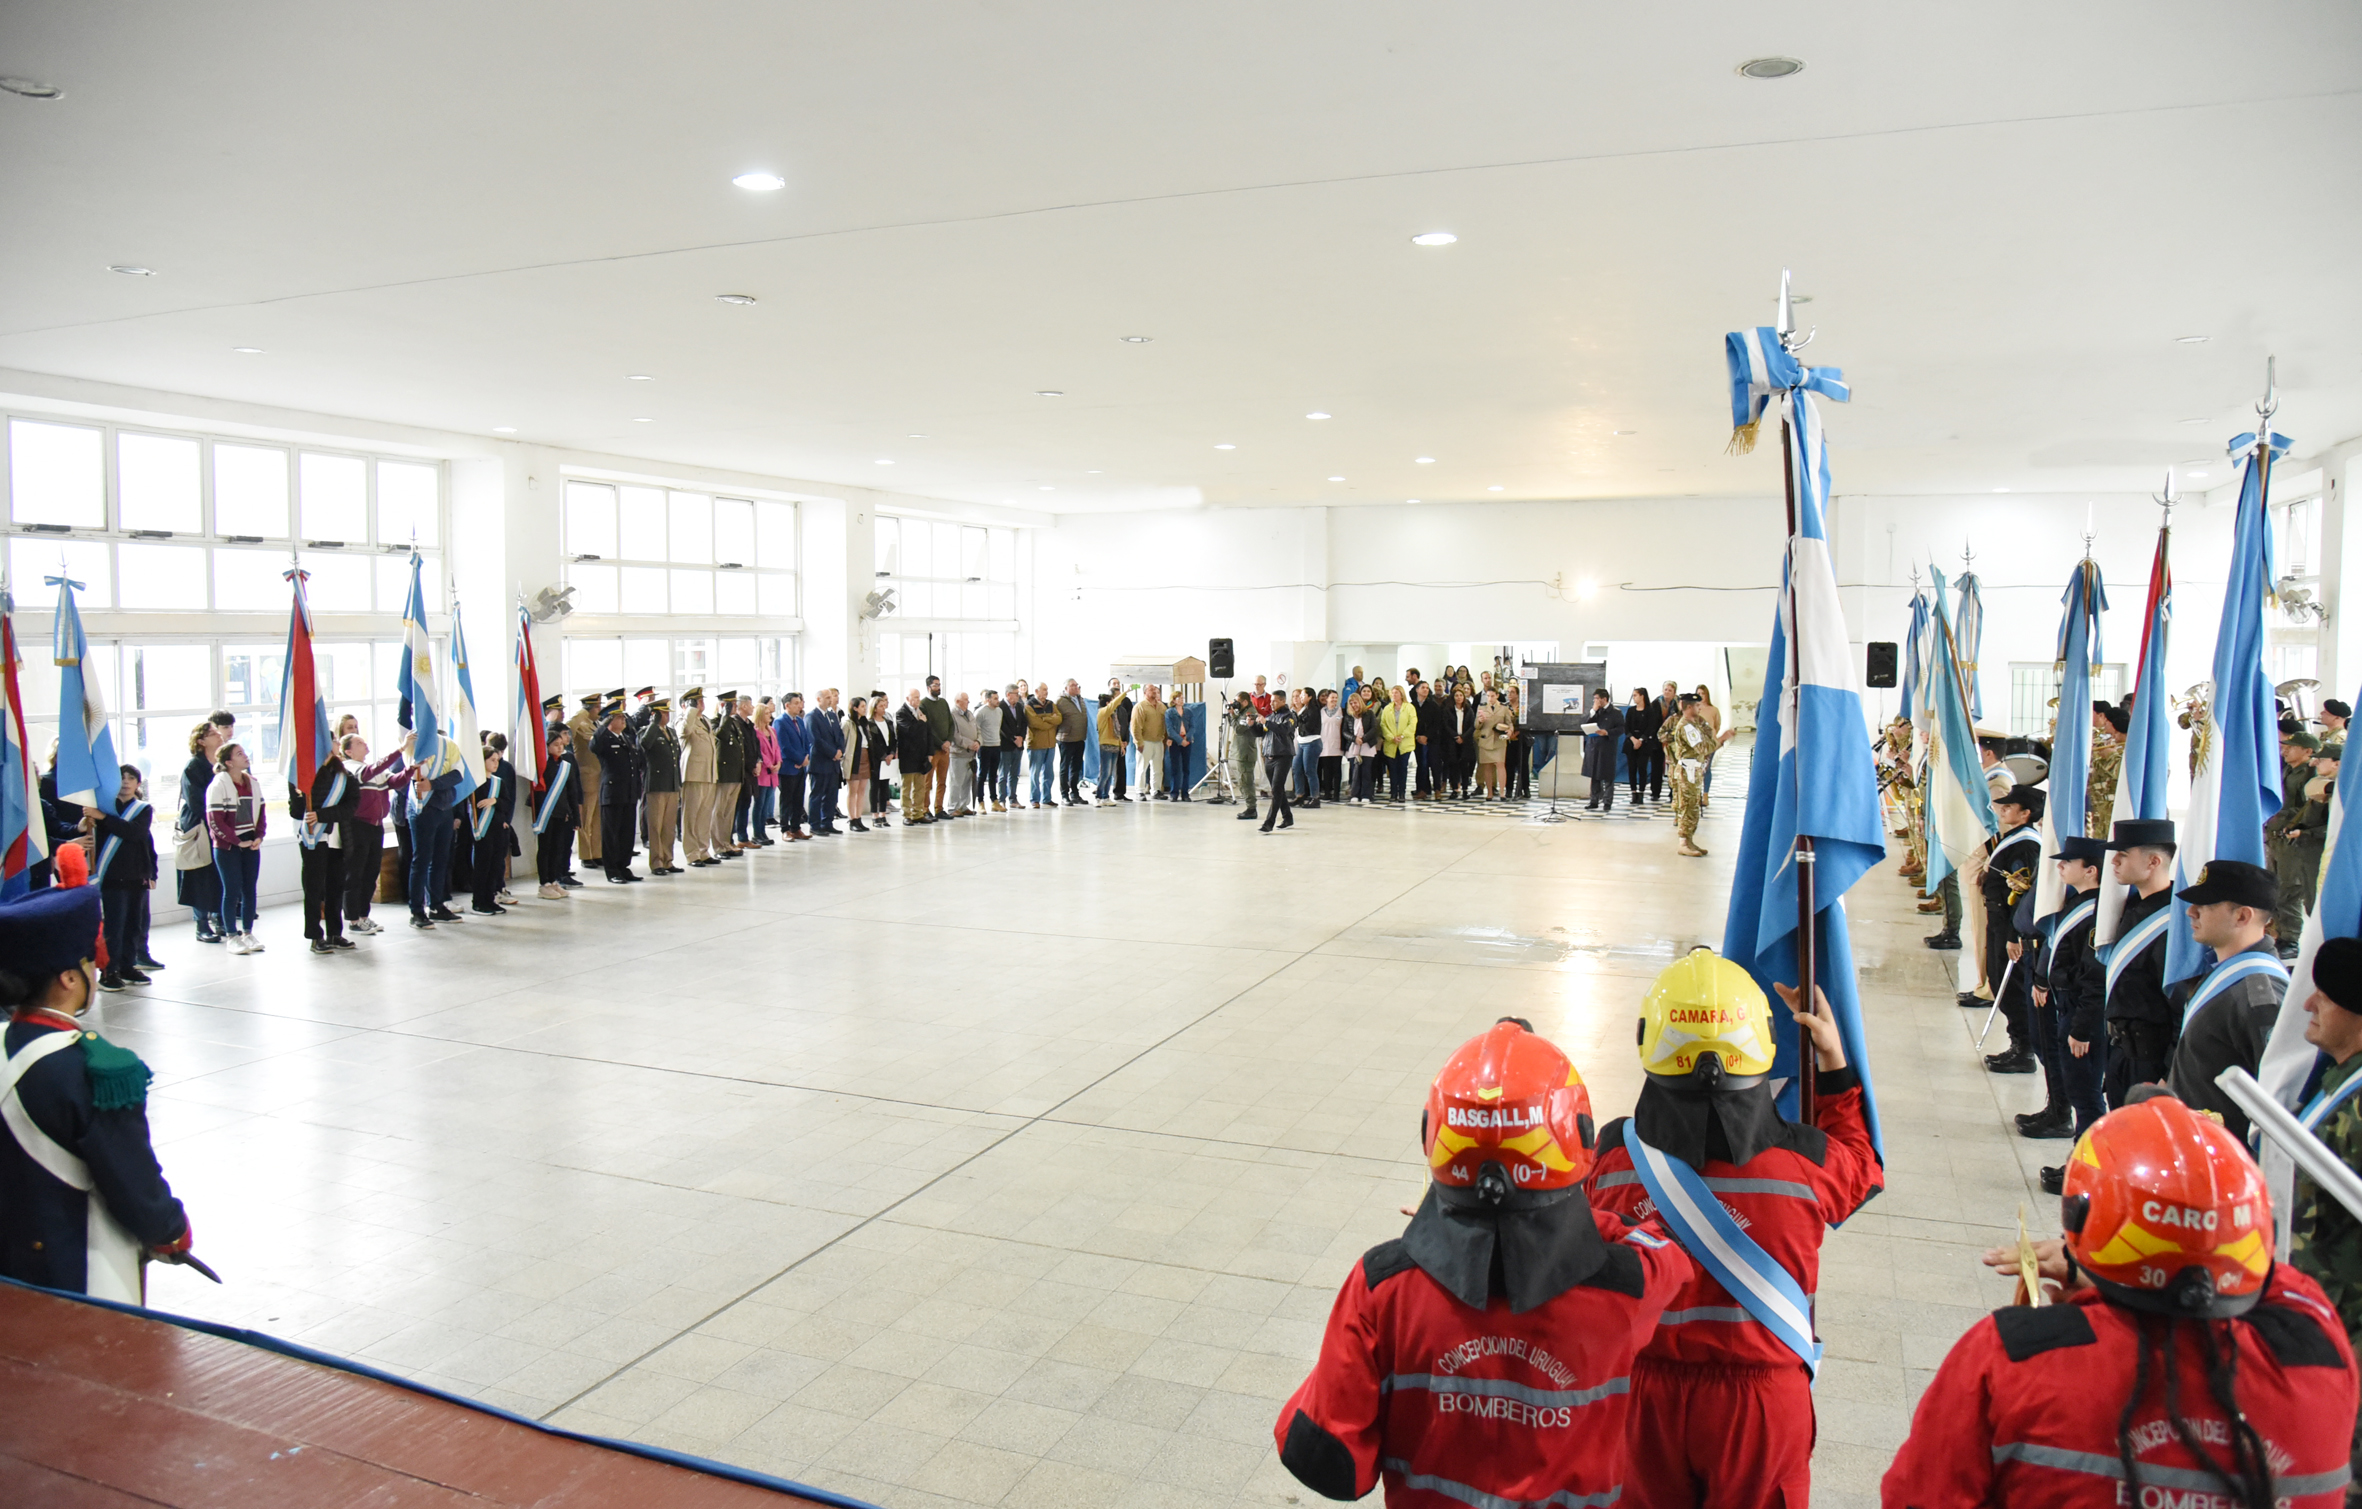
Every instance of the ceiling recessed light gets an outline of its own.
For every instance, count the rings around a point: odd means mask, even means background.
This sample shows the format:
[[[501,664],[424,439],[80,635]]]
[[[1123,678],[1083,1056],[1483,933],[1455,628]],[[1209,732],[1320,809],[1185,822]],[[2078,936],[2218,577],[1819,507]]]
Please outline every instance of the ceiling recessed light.
[[[1490,485],[1487,490],[1494,492],[1500,492],[1505,490],[1503,486],[1499,485]]]
[[[1332,417],[1329,413],[1320,411],[1314,411],[1306,414],[1305,417],[1309,420],[1326,420]]]
[[[1618,436],[1628,436],[1637,434],[1637,430],[1617,430],[1612,433]]]
[[[2211,337],[2204,335],[2186,335],[2175,338],[2177,343],[2188,344],[2197,344],[2206,343]]]
[[[1996,493],[2005,493],[2010,490],[2007,486],[1993,488],[1992,491]]]
[[[640,416],[642,417],[634,417],[632,422],[641,423],[649,423],[654,422],[652,417]]]
[[[2184,425],[2201,425],[2211,422],[2207,417],[2182,418],[2178,423]]]
[[[492,433],[499,434],[513,434],[517,432],[515,426],[497,426],[492,428]]]
[[[1331,482],[1342,482],[1347,479],[1343,476],[1330,476],[1327,480]]]
[[[1435,458],[1424,456],[1414,458],[1416,464],[1433,464]]]
[[[1424,247],[1432,247],[1454,244],[1458,238],[1454,233],[1443,231],[1432,231],[1416,235],[1411,238],[1412,244]]]
[[[740,293],[725,293],[714,296],[719,301],[729,304],[745,306],[755,304],[757,300],[756,296]]]
[[[133,264],[115,264],[108,267],[109,271],[121,275],[141,277],[154,276],[153,270],[144,266]]]
[[[1053,398],[1065,396],[1063,390],[1035,390],[1035,396],[1047,398]]]
[[[874,464],[882,466],[890,466],[895,464],[893,460],[884,458],[879,458],[875,460]]]
[[[1151,342],[1153,337],[1142,335],[1128,335],[1118,338],[1127,343],[1141,344]]]
[[[64,91],[58,86],[22,77],[8,76],[0,78],[0,89],[29,99],[42,100],[54,100],[62,97]]]
[[[1235,450],[1235,445],[1230,443],[1216,443],[1213,448],[1226,451],[1231,450]]]
[[[632,373],[626,375],[626,380],[633,381],[649,381],[654,380],[653,375],[649,374]]]
[[[930,438],[928,435],[920,433],[910,433],[905,438],[922,439]]]
[[[2193,478],[2203,478],[2208,476],[2209,472],[2204,469],[2193,469],[2188,474]]]
[[[248,346],[231,347],[234,354],[264,354],[264,348],[259,348]]]
[[[785,186],[784,178],[774,173],[763,171],[753,171],[735,176],[731,181],[734,185],[747,190],[762,192],[778,190]]]
[[[1056,490],[1053,485],[1041,485],[1039,490],[1047,492]]]
[[[1765,80],[1789,77],[1801,72],[1805,66],[1801,60],[1782,56],[1773,56],[1753,59],[1738,65],[1736,72],[1748,78]]]
[[[1416,504],[1420,502],[1420,500],[1416,498],[1405,499],[1405,502],[1411,504]]]
[[[1100,475],[1104,473],[1099,469],[1091,469],[1085,474],[1090,475]]]

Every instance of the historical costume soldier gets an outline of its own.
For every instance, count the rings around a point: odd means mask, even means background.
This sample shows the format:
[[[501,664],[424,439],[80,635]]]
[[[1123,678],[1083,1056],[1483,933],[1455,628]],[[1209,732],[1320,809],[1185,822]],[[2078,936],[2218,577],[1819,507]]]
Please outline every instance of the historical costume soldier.
[[[2225,1128],[2168,1095],[2157,1095],[2103,1118],[2070,1159],[2061,1213],[2066,1239],[2037,1249],[2043,1278],[2057,1286],[2056,1303],[2004,1307],[1960,1337],[1919,1400],[1908,1437],[1882,1482],[1882,1503],[1916,1509],[1967,1509],[1971,1506],[2137,1505],[2197,1509],[2330,1509],[2344,1500],[2357,1398],[2354,1355],[2319,1286],[2294,1265],[2274,1262],[2271,1193],[2244,1147]],[[1988,1264],[2018,1266],[2014,1248],[1987,1254]]]
[[[603,723],[600,710],[605,701],[620,699],[623,693],[618,689],[603,697],[595,693],[582,696],[580,709],[567,723],[587,805],[598,803],[602,779],[598,753],[594,746]],[[579,836],[579,854],[584,865],[600,865],[602,852],[602,825],[595,820],[587,820],[582,824]]]
[[[1611,694],[1603,689],[1593,692],[1593,707],[1581,722],[1585,736],[1582,772],[1589,782],[1588,810],[1613,810],[1615,793],[1617,748],[1624,729],[1624,716],[1613,704]]]
[[[0,905],[0,1002],[10,1010],[0,1094],[0,1273],[15,1280],[132,1304],[144,1304],[144,1261],[185,1261],[191,1242],[190,1222],[168,1187],[153,1151],[145,1107],[152,1072],[136,1055],[79,1026],[93,994],[92,968],[103,908],[96,887],[45,888]]]
[[[1811,1027],[1819,1070],[1812,1126],[1783,1119],[1770,1078],[1776,1041],[1771,1006],[1746,970],[1701,946],[1660,973],[1641,1008],[1639,1038],[1645,1080],[1633,1116],[1603,1127],[1587,1188],[1592,1205],[1630,1221],[1661,1220],[1698,1265],[1643,1348],[1632,1375],[1631,1464],[1624,1503],[1644,1509],[1714,1505],[1736,1509],[1807,1502],[1815,1419],[1810,1388],[1822,1352],[1808,1321],[1826,1229],[1842,1222],[1883,1187],[1883,1171],[1869,1138],[1859,1074],[1848,1065],[1825,997],[1812,1013],[1783,1013]]]
[[[1987,1068],[1996,1073],[2033,1073],[2039,1064],[2031,1046],[2028,1016],[2032,959],[2023,957],[2031,940],[2021,935],[2015,924],[2018,900],[2033,888],[2042,853],[2036,827],[2046,804],[2045,792],[2018,783],[1994,801],[1994,810],[2003,827],[1983,845],[1984,867],[1978,882],[1985,913],[1984,979],[1988,988],[1996,992],[2009,1036],[2007,1049],[1986,1057]],[[1990,1000],[1967,991],[1959,997],[1963,1006],[1989,1006]]]
[[[682,744],[670,726],[670,698],[657,697],[650,704],[651,719],[638,738],[646,791],[644,814],[652,876],[682,873],[674,864],[674,841],[680,816],[682,761]]]
[[[601,782],[599,795],[602,861],[610,883],[636,882],[643,879],[630,868],[636,850],[632,839],[640,790],[639,751],[627,732],[624,704],[619,696],[609,701],[605,709],[605,725],[594,738],[593,751],[600,769]]]
[[[570,729],[562,723],[545,725],[545,756],[541,783],[534,794],[531,823],[537,839],[537,872],[540,884],[538,895],[546,899],[563,899],[567,890],[580,886],[568,873],[574,832],[580,822],[585,796]]]
[[[1700,858],[1707,853],[1694,839],[1702,813],[1706,764],[1720,744],[1714,732],[1697,713],[1699,698],[1694,694],[1684,694],[1679,698],[1680,716],[1662,724],[1659,738],[1665,772],[1671,791],[1681,855]]]
[[[1681,1249],[1651,1226],[1632,1227],[1583,1198],[1595,1142],[1588,1090],[1563,1052],[1515,1019],[1504,1019],[1457,1050],[1431,1084],[1421,1130],[1431,1183],[1402,1237],[1372,1248],[1349,1272],[1333,1306],[1313,1372],[1283,1407],[1273,1430],[1282,1464],[1310,1489],[1330,1499],[1358,1499],[1383,1481],[1388,1505],[1459,1509],[1472,1505],[1606,1505],[1618,1502],[1630,1480],[1626,1437],[1635,1359],[1694,1270]]]

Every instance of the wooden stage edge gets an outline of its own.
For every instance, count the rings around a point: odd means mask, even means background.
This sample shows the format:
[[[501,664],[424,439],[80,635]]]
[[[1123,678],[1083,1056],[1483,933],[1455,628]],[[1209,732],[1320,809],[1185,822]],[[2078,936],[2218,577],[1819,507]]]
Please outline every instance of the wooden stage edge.
[[[873,1509],[861,1501],[662,1449],[568,1432],[260,1334],[0,1281],[0,1501],[16,1509],[116,1509],[153,1504],[181,1509],[317,1509],[321,1506],[555,1509],[776,1509],[796,1505]]]

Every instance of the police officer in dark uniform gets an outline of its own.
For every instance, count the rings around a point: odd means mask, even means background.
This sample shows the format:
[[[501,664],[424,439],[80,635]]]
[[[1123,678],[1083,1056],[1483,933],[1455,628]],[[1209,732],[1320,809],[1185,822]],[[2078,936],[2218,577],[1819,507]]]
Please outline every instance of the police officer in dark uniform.
[[[594,739],[593,750],[601,771],[600,808],[602,863],[610,883],[633,883],[643,879],[631,870],[637,806],[640,794],[641,756],[628,731],[625,711],[621,698],[611,699],[604,708],[604,726]]]
[[[93,961],[103,908],[96,887],[45,888],[0,906],[0,1004],[11,1012],[4,1039],[11,1114],[0,1128],[0,1275],[24,1282],[134,1304],[144,1304],[143,1263],[152,1260],[186,1262],[192,1234],[184,1208],[171,1193],[153,1151],[144,1107],[152,1072],[136,1055],[81,1027],[79,1020],[94,995]]]
[[[1989,987],[1996,990],[2010,1039],[2006,1049],[1986,1058],[1987,1069],[1997,1073],[2033,1073],[2038,1066],[2028,1029],[2032,964],[2028,938],[2021,935],[2014,920],[2018,901],[2031,888],[2042,856],[2037,824],[2046,804],[2046,793],[2021,783],[1993,801],[2003,831],[1987,841],[1985,866],[1979,885],[1985,908],[1985,977]],[[1985,1005],[1985,1001],[1968,996],[1963,1004]]]
[[[2163,915],[2172,904],[2173,867],[2176,850],[2175,828],[2170,819],[2117,821],[2110,845],[2112,874],[2135,890],[2126,900],[2106,966],[2104,1012],[2109,1042],[2104,1091],[2109,1108],[2123,1107],[2133,1086],[2164,1080],[2179,1036],[2181,1014],[2167,996],[2164,977],[2169,919]]]

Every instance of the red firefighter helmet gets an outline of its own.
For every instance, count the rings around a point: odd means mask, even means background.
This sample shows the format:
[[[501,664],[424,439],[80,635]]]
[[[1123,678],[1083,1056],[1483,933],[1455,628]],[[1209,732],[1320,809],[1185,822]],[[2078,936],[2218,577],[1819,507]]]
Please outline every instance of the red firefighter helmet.
[[[1578,1186],[1593,1164],[1595,1135],[1588,1092],[1567,1055],[1520,1019],[1506,1018],[1460,1047],[1447,1061],[1431,1085],[1423,1126],[1423,1143],[1434,1182],[1447,1189],[1475,1189],[1492,1202],[1511,1192],[1543,1192]]]
[[[2271,1270],[2273,1214],[2265,1180],[2244,1147],[2222,1124],[2172,1097],[2159,1095],[2111,1113],[2092,1126],[2077,1145],[2065,1168],[2061,1212],[2068,1252],[2109,1299],[2136,1308],[2179,1316],[2221,1318],[2241,1314],[2258,1300]]]

